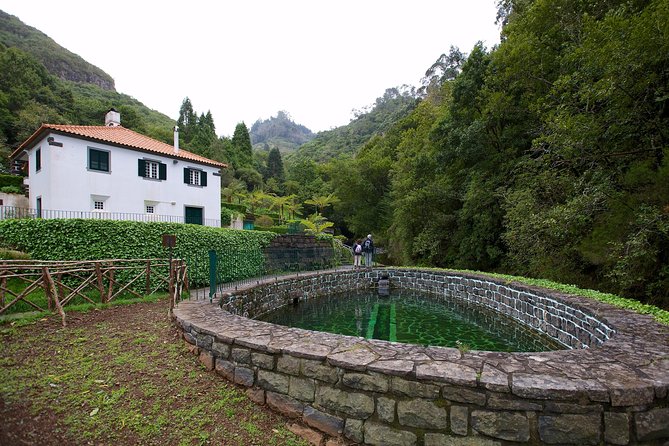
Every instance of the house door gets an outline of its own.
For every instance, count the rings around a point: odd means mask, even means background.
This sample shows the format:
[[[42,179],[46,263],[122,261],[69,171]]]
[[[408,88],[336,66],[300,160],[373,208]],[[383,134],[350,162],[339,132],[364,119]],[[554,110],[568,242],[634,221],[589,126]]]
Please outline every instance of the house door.
[[[185,207],[185,223],[196,224],[203,225],[203,209],[194,207]]]

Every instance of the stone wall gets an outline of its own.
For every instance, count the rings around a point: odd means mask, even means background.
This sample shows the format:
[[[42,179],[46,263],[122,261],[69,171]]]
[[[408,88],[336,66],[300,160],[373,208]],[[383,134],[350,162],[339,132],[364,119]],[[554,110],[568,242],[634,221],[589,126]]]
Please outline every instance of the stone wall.
[[[504,282],[484,276],[402,269],[304,274],[266,282],[220,296],[220,306],[193,301],[180,303],[174,313],[185,339],[204,364],[230,380],[247,388],[251,399],[298,419],[321,434],[374,445],[405,445],[602,444],[664,444],[669,438],[669,327],[655,323],[652,318],[593,301],[533,287]],[[537,353],[507,353],[468,351],[439,347],[427,347],[358,338],[284,327],[246,318],[237,314],[260,315],[277,306],[343,289],[373,286],[381,273],[388,275],[392,286],[420,289],[443,295],[452,295],[494,308],[560,339],[565,344],[583,348]]]
[[[268,271],[280,270],[284,270],[287,265],[296,271],[313,270],[319,267],[323,268],[329,266],[333,260],[334,254],[334,250],[329,241],[319,240],[314,236],[302,234],[288,234],[281,235],[273,239],[268,247],[264,250],[266,261]]]

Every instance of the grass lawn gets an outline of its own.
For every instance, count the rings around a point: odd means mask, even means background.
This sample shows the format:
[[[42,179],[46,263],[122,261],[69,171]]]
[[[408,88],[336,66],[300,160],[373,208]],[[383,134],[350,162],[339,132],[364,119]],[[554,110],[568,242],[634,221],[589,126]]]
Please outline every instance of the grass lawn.
[[[0,324],[0,444],[81,445],[283,445],[306,446],[306,442],[287,430],[287,419],[251,402],[240,389],[212,372],[205,370],[187,350],[167,316],[168,300],[154,301],[67,313],[67,327],[63,328],[59,316],[44,317],[22,325],[17,321]]]

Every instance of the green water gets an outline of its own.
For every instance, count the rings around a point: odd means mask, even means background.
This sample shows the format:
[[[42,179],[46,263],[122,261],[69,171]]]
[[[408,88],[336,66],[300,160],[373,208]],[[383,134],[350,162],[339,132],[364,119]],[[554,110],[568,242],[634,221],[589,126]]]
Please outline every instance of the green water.
[[[364,291],[339,294],[303,301],[295,305],[288,305],[261,319],[276,324],[332,333],[422,345],[456,347],[465,345],[472,350],[515,352],[546,351],[565,348],[554,340],[531,329],[499,313],[456,299],[450,299],[420,292],[403,290],[387,296],[379,296],[376,292]]]

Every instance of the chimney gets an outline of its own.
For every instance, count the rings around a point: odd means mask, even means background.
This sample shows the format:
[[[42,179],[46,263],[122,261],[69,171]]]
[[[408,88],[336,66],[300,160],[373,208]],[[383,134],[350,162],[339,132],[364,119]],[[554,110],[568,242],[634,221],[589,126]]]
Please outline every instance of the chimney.
[[[174,147],[175,153],[179,153],[179,130],[178,126],[175,126],[174,129]]]
[[[105,116],[105,126],[109,127],[113,127],[120,126],[121,124],[120,117],[120,113],[118,112],[113,108],[111,108],[107,113]]]

